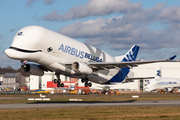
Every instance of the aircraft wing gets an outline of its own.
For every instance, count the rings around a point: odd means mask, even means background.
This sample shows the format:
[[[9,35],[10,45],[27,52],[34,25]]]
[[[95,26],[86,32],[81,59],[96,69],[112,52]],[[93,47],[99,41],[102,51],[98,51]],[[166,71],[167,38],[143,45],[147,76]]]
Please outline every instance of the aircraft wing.
[[[134,80],[147,79],[154,79],[156,77],[137,77],[133,78],[125,78],[125,80],[129,81]]]
[[[156,77],[141,77],[129,78],[126,77],[122,83],[134,82],[134,80],[138,80],[147,79],[154,79]]]
[[[131,68],[133,67],[137,67],[139,65],[152,63],[161,62],[165,62],[172,61],[176,56],[175,54],[174,56],[170,58],[165,60],[161,60],[147,61],[138,61],[124,62],[89,62],[88,65],[94,70],[100,70],[104,69],[106,70],[114,68],[118,68],[117,69],[129,67]]]

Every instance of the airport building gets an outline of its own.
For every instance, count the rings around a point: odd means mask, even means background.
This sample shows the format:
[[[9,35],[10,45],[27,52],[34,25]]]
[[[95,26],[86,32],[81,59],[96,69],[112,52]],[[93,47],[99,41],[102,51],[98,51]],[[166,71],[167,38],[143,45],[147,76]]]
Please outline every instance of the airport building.
[[[15,90],[16,89],[18,89],[23,86],[29,86],[29,77],[24,76],[19,73],[6,73],[4,74],[0,74],[0,90],[7,88]]]
[[[162,77],[171,78],[175,78],[180,79],[180,73],[179,75],[180,69],[180,62],[161,62],[159,63],[153,63],[144,65],[140,65],[137,67],[135,67],[131,70],[135,73],[134,77],[155,77],[155,76],[157,73],[157,67],[161,66],[162,68]],[[140,80],[140,89],[144,91],[144,87],[147,86],[147,82],[150,80],[146,79],[143,79],[145,80]]]

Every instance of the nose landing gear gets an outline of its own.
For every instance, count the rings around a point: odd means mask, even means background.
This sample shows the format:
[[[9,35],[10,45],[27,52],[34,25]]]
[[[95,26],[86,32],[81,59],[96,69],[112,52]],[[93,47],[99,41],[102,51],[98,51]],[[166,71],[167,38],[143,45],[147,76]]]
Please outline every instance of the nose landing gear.
[[[19,61],[21,62],[21,68],[25,68],[27,63],[27,62],[28,61],[24,60]]]

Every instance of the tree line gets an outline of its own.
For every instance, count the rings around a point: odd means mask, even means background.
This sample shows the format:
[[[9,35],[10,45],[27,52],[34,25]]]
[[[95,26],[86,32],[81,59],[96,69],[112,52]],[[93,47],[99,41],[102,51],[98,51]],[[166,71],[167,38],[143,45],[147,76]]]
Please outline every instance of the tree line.
[[[0,74],[11,73],[21,73],[21,75],[28,76],[30,76],[30,74],[23,71],[25,70],[23,68],[15,69],[14,69],[10,66],[5,67],[7,68],[1,68],[0,66]]]

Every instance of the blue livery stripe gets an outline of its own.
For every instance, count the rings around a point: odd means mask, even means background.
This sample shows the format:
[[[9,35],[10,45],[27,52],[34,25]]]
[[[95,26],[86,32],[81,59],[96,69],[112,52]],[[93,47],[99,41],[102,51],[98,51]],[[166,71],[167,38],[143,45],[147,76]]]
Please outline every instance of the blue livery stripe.
[[[112,82],[122,82],[125,78],[129,72],[130,70],[130,68],[128,67],[126,68],[121,68],[121,70],[119,70],[119,72],[107,82],[103,84],[110,84]],[[134,45],[125,55],[121,62],[135,61],[137,57],[137,55],[139,51],[139,49],[140,47],[136,45]]]
[[[129,72],[129,69],[131,68],[121,68],[121,70],[113,77],[107,82],[103,84],[111,84],[113,82],[122,82]]]

